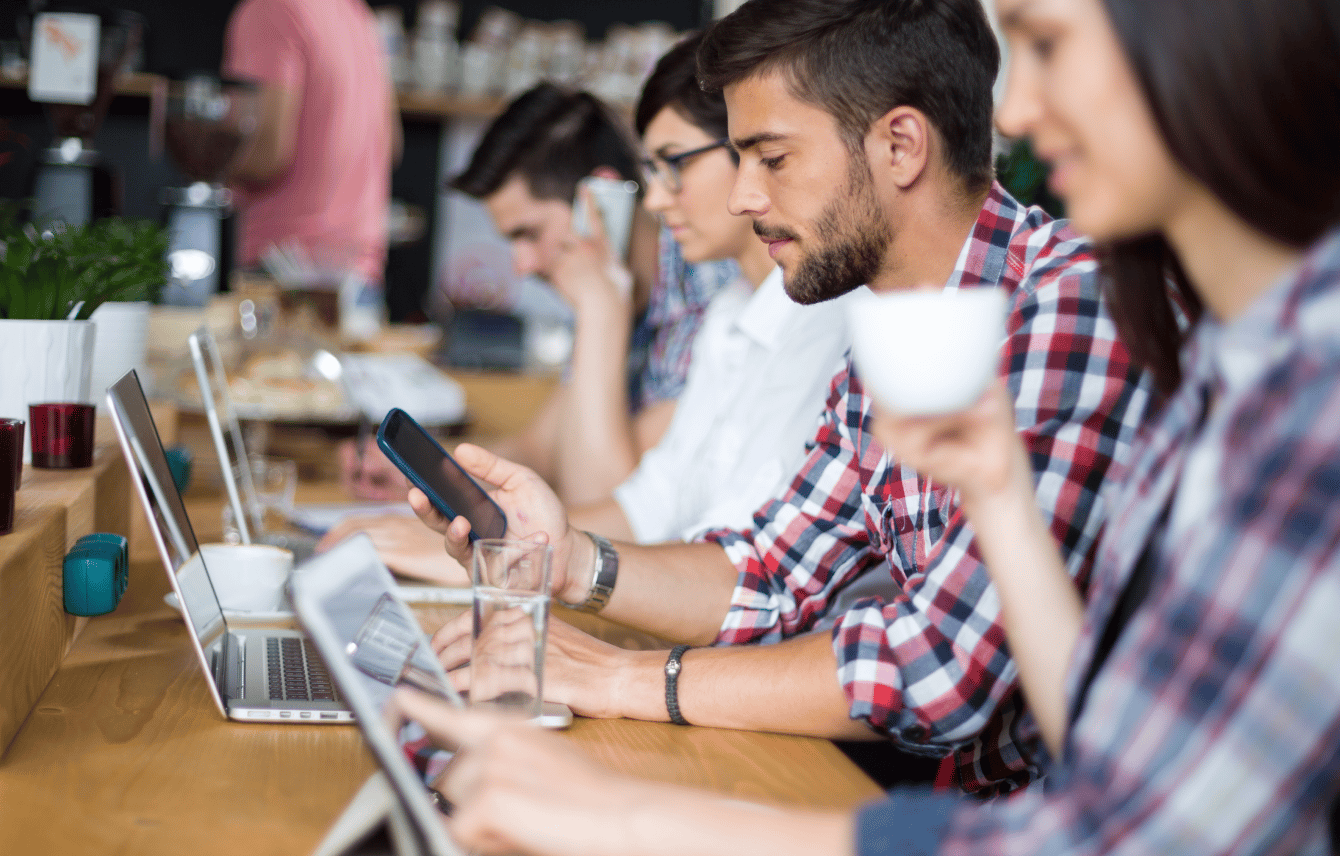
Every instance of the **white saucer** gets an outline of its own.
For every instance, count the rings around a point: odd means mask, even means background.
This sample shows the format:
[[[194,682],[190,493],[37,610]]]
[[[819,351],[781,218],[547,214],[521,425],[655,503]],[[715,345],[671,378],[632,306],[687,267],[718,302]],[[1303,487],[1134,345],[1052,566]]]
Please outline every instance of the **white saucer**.
[[[232,610],[223,609],[224,618],[231,621],[277,621],[293,619],[294,615],[290,610],[269,612]],[[175,592],[169,592],[163,597],[164,602],[175,610],[180,611],[179,602]]]

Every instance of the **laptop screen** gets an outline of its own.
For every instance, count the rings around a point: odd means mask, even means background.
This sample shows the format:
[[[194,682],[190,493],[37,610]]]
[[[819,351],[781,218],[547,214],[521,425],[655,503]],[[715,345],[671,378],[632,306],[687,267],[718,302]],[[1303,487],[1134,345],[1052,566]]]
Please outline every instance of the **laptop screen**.
[[[146,398],[136,372],[131,370],[107,390],[112,417],[124,454],[138,487],[154,537],[167,570],[175,576],[183,607],[203,648],[207,649],[226,629],[222,610],[199,553],[199,547],[181,496],[172,478],[163,447]]]
[[[394,582],[368,537],[360,533],[295,569],[290,585],[297,614],[322,655],[364,735],[428,853],[455,854],[459,852],[446,836],[440,817],[428,801],[425,786],[406,759],[397,736],[392,733],[384,717],[385,705],[396,686],[408,685],[444,696],[458,706],[462,704],[431,648],[430,643],[410,608],[396,596]]]
[[[251,543],[262,529],[262,512],[249,467],[238,418],[228,390],[226,374],[216,340],[208,328],[202,328],[188,336],[188,344],[203,405],[220,465],[221,475],[242,543]]]

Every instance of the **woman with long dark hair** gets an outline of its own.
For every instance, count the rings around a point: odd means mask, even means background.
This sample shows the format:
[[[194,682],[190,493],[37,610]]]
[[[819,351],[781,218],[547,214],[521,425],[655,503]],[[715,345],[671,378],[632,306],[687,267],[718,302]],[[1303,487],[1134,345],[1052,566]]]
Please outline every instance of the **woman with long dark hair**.
[[[404,695],[404,708],[437,736],[466,750],[445,784],[459,808],[450,828],[467,846],[543,853],[942,852],[1003,853],[1329,853],[1329,816],[1340,785],[1340,72],[1340,3],[1319,0],[996,0],[1013,51],[1008,94],[997,119],[1006,134],[1030,136],[1077,227],[1104,246],[1104,275],[1127,343],[1155,372],[1166,398],[1148,424],[1124,478],[1105,494],[1110,520],[1084,604],[1033,501],[1033,481],[1004,390],[996,387],[968,412],[931,420],[881,415],[874,431],[901,461],[958,490],[999,593],[1009,641],[1030,706],[1036,748],[1050,764],[1047,780],[1000,805],[966,805],[952,797],[904,791],[851,816],[797,813],[755,814],[680,790],[615,777],[538,739]]]

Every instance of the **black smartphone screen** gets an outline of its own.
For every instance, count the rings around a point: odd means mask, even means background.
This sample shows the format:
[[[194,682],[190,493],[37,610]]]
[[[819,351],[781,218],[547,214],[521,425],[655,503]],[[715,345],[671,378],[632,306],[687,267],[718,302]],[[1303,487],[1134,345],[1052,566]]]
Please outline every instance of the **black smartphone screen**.
[[[388,456],[428,497],[437,509],[449,518],[462,514],[470,523],[473,536],[483,538],[503,538],[506,530],[506,516],[483,490],[417,422],[400,410],[392,410],[377,433]]]

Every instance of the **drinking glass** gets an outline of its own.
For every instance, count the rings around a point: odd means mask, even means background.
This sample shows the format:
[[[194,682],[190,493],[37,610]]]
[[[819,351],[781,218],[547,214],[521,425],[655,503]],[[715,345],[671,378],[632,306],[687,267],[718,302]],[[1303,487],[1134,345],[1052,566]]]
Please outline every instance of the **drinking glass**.
[[[473,634],[470,673],[470,705],[487,708],[527,719],[537,718],[541,712],[545,646],[550,597],[552,550],[550,545],[512,539],[482,539],[475,542],[472,565]]]

